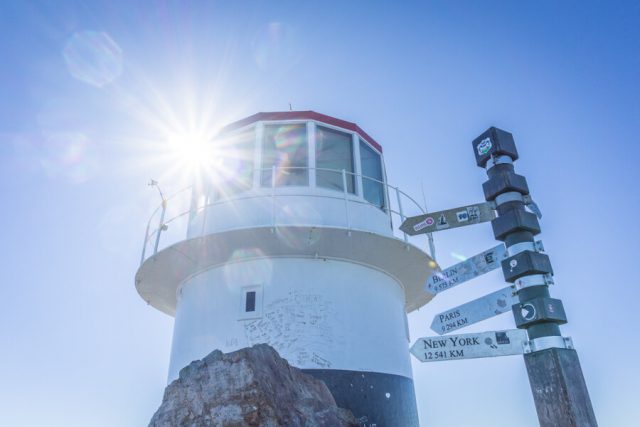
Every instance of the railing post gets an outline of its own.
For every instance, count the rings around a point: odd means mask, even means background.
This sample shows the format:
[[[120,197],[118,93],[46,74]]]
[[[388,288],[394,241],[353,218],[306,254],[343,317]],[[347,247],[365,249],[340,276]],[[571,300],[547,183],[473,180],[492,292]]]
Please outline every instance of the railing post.
[[[149,236],[150,220],[149,220],[146,227],[145,236],[143,244],[142,252],[141,257],[140,265],[142,265],[145,259],[146,247],[148,242]]]
[[[349,230],[351,229],[350,224],[350,214],[349,210],[348,191],[347,186],[346,173],[345,169],[342,169],[342,173],[343,193],[344,197],[345,209],[347,225],[347,229]]]
[[[201,236],[205,236],[205,231],[207,218],[208,202],[208,196],[206,193],[204,196],[204,205],[202,211],[202,221]]]
[[[403,223],[405,218],[403,213],[403,209],[400,194],[399,188],[395,187],[399,212],[400,218],[400,222]],[[405,243],[408,242],[407,234],[403,232],[403,236]]]
[[[276,218],[275,194],[276,174],[276,170],[277,170],[275,165],[273,165],[272,168],[271,187],[272,209],[272,227],[275,228]]]
[[[155,242],[153,255],[155,256],[157,253],[161,232],[162,232],[164,228],[164,224],[163,223],[166,210],[166,206],[167,204],[166,199],[162,199],[162,209],[156,236],[156,240]]]

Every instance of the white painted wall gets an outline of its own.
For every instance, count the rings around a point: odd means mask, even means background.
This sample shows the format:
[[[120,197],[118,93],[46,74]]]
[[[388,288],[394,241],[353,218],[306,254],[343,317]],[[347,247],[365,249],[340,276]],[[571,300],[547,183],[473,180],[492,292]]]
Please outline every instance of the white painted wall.
[[[226,266],[205,271],[187,281],[178,289],[178,301],[169,374],[169,382],[177,377],[180,369],[192,361],[203,357],[216,348],[226,352],[264,342],[269,343],[294,366],[301,368],[361,370],[395,374],[411,377],[403,290],[395,280],[380,271],[354,263],[333,260],[292,258],[267,258],[250,261],[241,261],[248,250],[238,252]],[[257,285],[263,289],[258,299],[261,316],[249,318],[243,313],[244,296],[242,288]]]

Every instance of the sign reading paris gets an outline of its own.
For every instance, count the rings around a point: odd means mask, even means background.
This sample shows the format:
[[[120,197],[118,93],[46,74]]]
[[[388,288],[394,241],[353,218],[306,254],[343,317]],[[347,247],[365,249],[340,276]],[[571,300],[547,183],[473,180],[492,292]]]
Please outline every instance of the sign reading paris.
[[[514,295],[512,286],[509,286],[484,296],[448,310],[442,312],[435,315],[431,325],[431,329],[440,335],[457,330],[512,310],[512,306],[518,302],[518,298]]]

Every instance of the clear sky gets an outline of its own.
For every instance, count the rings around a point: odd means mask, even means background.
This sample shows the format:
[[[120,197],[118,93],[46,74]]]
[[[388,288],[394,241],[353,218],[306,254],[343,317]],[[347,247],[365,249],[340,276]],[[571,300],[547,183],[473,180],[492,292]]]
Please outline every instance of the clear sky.
[[[167,374],[173,320],[145,304],[133,288],[147,218],[160,199],[146,184],[151,177],[161,180],[166,190],[179,190],[187,178],[174,157],[166,134],[201,129],[212,131],[222,124],[264,110],[313,110],[357,123],[384,146],[389,180],[420,200],[423,183],[430,210],[444,209],[482,200],[485,173],[475,165],[470,141],[492,124],[514,133],[521,157],[515,169],[526,177],[543,214],[541,235],[556,272],[552,296],[563,299],[569,320],[562,333],[574,338],[599,422],[604,426],[635,426],[640,419],[637,314],[640,284],[637,278],[640,206],[638,192],[640,85],[640,6],[637,2],[591,1],[261,2],[6,1],[0,3],[0,158],[2,306],[0,313],[0,424],[13,427],[144,426],[160,403]],[[420,418],[423,426],[537,426],[537,421],[522,357],[413,365]],[[505,286],[498,271],[443,294],[409,318],[412,339],[427,335],[433,314]],[[495,245],[489,224],[436,235],[438,261],[445,267]],[[472,327],[468,331],[513,328],[510,313]]]

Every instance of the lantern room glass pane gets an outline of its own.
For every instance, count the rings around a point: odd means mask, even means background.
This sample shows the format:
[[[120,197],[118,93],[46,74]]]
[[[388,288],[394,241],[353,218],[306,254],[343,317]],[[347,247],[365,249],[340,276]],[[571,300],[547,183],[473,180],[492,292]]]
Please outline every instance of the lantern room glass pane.
[[[212,184],[216,194],[216,198],[224,198],[248,190],[252,187],[253,165],[255,141],[255,134],[253,128],[252,130],[233,135],[228,136],[218,141],[215,151],[218,158],[214,159],[215,177],[215,182]]]
[[[264,132],[262,154],[262,163],[261,186],[266,187],[272,186],[272,168],[276,166],[275,186],[309,186],[308,169],[308,145],[306,124],[284,124],[282,125],[265,125]]]
[[[383,176],[381,160],[381,156],[377,152],[367,145],[364,141],[360,140],[360,155],[362,175],[363,185],[363,196],[366,200],[382,209],[385,209],[385,198],[383,182]]]
[[[343,186],[342,170],[345,170],[346,174],[347,191],[352,194],[355,193],[354,177],[354,165],[352,135],[346,133],[323,127],[318,126],[316,130],[316,166],[317,170],[316,181],[316,186],[342,191],[344,191]]]

